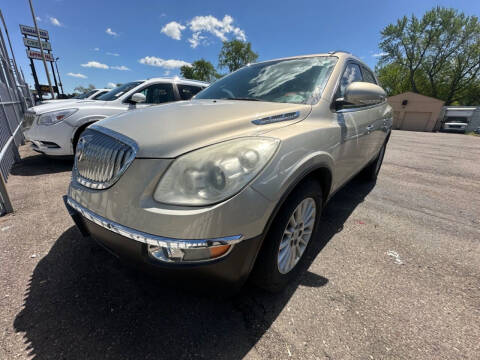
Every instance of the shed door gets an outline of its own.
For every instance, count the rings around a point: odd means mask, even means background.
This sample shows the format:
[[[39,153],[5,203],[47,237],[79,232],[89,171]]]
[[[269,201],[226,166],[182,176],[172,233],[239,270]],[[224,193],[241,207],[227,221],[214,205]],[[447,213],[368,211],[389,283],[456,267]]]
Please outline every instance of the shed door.
[[[418,131],[427,131],[427,126],[432,114],[431,112],[406,112],[402,127],[403,130]]]

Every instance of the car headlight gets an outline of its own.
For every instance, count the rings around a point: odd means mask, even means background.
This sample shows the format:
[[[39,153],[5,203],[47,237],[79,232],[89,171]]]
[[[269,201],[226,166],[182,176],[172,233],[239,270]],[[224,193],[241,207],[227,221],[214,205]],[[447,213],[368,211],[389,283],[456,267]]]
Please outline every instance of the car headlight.
[[[79,109],[63,109],[65,110],[54,111],[45,113],[39,116],[38,123],[40,125],[52,125],[57,123],[65,119],[75,113]]]
[[[245,137],[216,144],[188,153],[176,159],[163,176],[158,184],[154,194],[154,199],[159,202],[177,205],[197,206],[213,204],[224,200],[236,194],[243,188],[260,172],[273,156],[280,141],[276,139],[264,137]]]

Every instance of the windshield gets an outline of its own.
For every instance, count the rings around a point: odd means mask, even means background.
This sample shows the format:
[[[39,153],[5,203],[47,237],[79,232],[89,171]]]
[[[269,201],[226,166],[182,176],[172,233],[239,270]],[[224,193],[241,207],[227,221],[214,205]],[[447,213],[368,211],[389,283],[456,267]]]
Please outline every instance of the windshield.
[[[74,97],[76,99],[85,99],[89,97],[95,93],[97,92],[97,90],[93,90],[91,91],[90,91],[86,93],[81,94]]]
[[[196,95],[195,99],[223,99],[254,100],[285,103],[310,104],[317,102],[337,61],[336,57],[319,56],[313,57],[281,60],[249,65],[219,80],[201,92]]]
[[[124,84],[108,92],[97,98],[97,100],[107,101],[111,101],[115,100],[138,85],[142,84],[142,81],[135,81],[137,82],[132,82]]]

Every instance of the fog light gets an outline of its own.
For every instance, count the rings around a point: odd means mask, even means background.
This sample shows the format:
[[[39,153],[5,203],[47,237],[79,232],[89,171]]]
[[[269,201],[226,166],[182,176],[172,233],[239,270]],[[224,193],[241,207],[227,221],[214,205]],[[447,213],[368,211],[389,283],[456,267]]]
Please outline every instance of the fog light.
[[[200,248],[183,249],[163,247],[155,245],[148,245],[148,255],[155,259],[166,262],[194,262],[212,260],[226,254],[230,249],[232,245],[222,245]]]

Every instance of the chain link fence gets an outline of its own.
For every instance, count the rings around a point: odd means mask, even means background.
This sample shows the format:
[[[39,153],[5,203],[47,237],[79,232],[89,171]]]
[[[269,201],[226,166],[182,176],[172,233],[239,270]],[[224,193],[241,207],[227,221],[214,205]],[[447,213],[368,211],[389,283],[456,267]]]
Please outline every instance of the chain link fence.
[[[8,32],[6,28],[0,28],[0,216],[13,210],[5,186],[11,168],[14,163],[20,159],[18,148],[24,141],[23,134],[21,128],[23,116],[27,108],[33,106],[33,98],[25,81],[22,73],[18,71],[15,61],[10,58],[5,41],[4,34],[4,30],[8,37]]]

